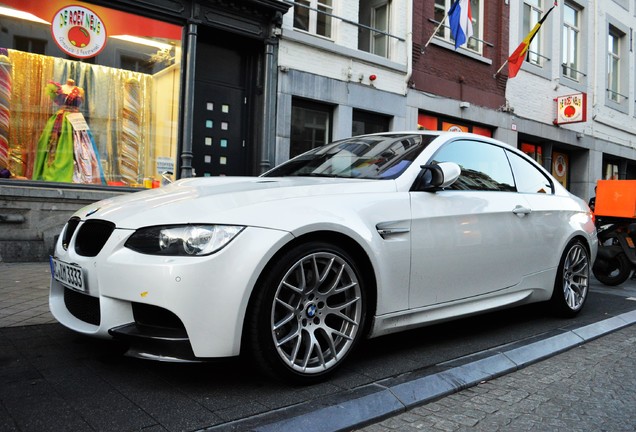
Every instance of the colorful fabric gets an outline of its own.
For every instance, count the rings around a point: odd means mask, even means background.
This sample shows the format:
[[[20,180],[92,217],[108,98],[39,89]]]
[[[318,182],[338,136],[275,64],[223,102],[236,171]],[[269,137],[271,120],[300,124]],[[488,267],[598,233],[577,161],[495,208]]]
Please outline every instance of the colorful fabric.
[[[473,34],[472,15],[470,0],[456,0],[451,7],[448,13],[451,33],[455,41],[455,49],[462,45],[464,45]]]
[[[38,142],[37,150],[32,179],[38,180],[58,182],[98,184],[106,184],[102,169],[98,151],[90,130],[75,131],[71,123],[67,118],[67,114],[79,112],[78,108],[81,103],[81,91],[76,87],[68,94],[64,94],[59,83],[51,82],[46,85],[45,91],[56,104],[63,105],[47,122]]]

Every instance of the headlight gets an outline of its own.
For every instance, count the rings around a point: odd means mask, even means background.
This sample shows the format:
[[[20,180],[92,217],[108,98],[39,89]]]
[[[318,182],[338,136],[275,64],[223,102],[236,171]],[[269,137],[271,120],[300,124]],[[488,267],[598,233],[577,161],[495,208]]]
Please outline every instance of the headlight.
[[[225,246],[246,227],[242,226],[223,225],[181,225],[177,226],[161,226],[138,229],[126,242],[124,246],[141,253],[157,255],[180,256],[199,256],[212,254]]]

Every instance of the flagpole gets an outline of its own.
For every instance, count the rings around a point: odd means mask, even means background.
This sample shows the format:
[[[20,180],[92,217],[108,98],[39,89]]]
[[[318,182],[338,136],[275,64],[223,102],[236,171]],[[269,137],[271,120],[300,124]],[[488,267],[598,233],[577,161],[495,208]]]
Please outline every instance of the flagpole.
[[[506,59],[506,60],[496,72],[493,76],[493,78],[497,78],[496,77],[507,64],[508,63],[508,59]]]
[[[538,24],[540,26],[554,8],[559,5],[558,4],[558,0],[554,0],[553,6],[552,6],[540,20]],[[509,56],[506,60],[497,71],[493,76],[494,79],[508,63],[510,59],[510,57]],[[533,34],[529,42],[531,42],[534,37],[534,34]],[[538,30],[538,27],[535,33],[535,35]]]
[[[439,30],[443,25],[445,20],[446,20],[447,15],[445,15],[444,18],[435,29],[434,31],[427,42],[422,50],[422,51],[427,48],[428,44],[429,45],[433,38]]]
[[[421,52],[423,53],[424,51],[428,46],[436,34],[443,25],[450,13],[459,2],[459,0],[455,0],[451,7],[445,15],[441,22],[437,26],[425,45],[422,49]]]

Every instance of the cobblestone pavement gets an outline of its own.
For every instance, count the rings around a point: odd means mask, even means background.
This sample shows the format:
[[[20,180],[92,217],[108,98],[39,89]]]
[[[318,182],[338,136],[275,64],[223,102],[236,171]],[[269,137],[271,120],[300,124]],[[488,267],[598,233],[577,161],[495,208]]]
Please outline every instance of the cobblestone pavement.
[[[56,322],[49,311],[48,302],[49,289],[51,274],[48,262],[39,262],[35,263],[0,263],[0,328],[53,323]]]
[[[417,431],[470,431],[474,432],[521,431],[612,431],[630,432],[636,430],[636,325],[628,327],[551,358],[512,373],[416,408],[358,430],[362,432]]]

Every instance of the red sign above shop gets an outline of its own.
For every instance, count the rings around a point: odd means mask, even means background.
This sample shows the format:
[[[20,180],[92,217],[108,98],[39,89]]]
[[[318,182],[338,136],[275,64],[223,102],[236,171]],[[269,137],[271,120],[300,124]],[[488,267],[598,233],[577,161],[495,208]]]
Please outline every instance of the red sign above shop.
[[[555,99],[557,111],[557,116],[553,123],[557,125],[562,124],[585,122],[586,120],[587,102],[586,93],[571,94],[573,95],[560,96]]]
[[[87,8],[79,6],[68,6],[61,9],[56,13],[51,22],[51,30],[53,38],[61,50],[73,57],[80,58],[88,58],[96,56],[105,46],[107,38],[106,28],[103,22],[97,14],[91,10]]]
[[[141,37],[150,37],[181,40],[182,36],[182,28],[179,26],[109,8],[74,0],[2,0],[1,4],[26,12],[30,13],[43,20],[51,23],[53,32],[55,24],[52,20],[58,19],[57,12],[65,10],[72,11],[82,9],[87,11],[100,19],[102,26],[107,22],[108,36],[121,35],[129,35]],[[87,15],[83,15],[85,20]]]

